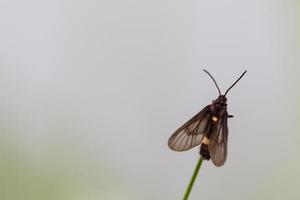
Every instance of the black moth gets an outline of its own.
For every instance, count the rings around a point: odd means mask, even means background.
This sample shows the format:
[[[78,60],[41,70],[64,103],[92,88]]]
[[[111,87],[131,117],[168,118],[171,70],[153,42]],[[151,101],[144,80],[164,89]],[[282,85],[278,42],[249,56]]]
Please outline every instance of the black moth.
[[[231,88],[244,76],[247,71],[244,71],[242,75],[230,86],[223,96],[215,80],[209,72],[205,70],[202,70],[205,72],[211,77],[215,84],[217,88],[219,93],[219,97],[212,102],[212,104],[208,105],[197,114],[178,129],[172,134],[168,141],[169,148],[175,151],[185,151],[190,149],[196,146],[200,145],[200,154],[204,160],[209,160],[210,158],[215,166],[221,166],[225,163],[227,155],[227,148],[228,130],[227,119],[233,117],[232,115],[228,115],[227,110],[227,100],[226,95]]]

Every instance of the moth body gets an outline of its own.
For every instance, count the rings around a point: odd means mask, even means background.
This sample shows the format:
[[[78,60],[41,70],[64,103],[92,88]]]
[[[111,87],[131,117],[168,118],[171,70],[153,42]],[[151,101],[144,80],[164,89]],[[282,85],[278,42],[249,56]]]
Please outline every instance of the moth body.
[[[246,71],[239,77],[236,82],[230,86],[227,90],[223,96],[216,82],[209,72],[204,70],[213,80],[219,92],[219,97],[212,102],[212,104],[206,106],[198,113],[174,132],[168,140],[168,144],[169,148],[175,151],[185,151],[190,149],[196,146],[200,145],[200,155],[206,160],[211,160],[215,166],[221,166],[225,163],[227,156],[228,122],[227,124],[228,119],[233,117],[232,115],[228,115],[227,110],[227,100],[226,95],[231,88],[243,77]]]

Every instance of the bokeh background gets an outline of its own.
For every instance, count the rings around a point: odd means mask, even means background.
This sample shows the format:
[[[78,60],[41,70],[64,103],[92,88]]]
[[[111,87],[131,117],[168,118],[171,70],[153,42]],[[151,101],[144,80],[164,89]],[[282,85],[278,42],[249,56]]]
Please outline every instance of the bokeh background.
[[[299,93],[300,7],[299,1],[281,0],[263,1],[259,0],[203,1],[164,1],[116,0],[108,1],[48,0],[42,1],[0,0],[0,200],[136,200],[168,200],[181,199],[198,158],[198,148],[182,153],[177,153],[168,149],[167,140],[176,129],[216,97],[218,93],[210,78],[202,71],[203,67],[213,74],[224,92],[246,68],[249,73],[229,92],[229,113],[235,116],[229,123],[229,147],[228,160],[222,168],[215,168],[211,162],[204,162],[190,198],[195,199],[265,200],[300,199]]]

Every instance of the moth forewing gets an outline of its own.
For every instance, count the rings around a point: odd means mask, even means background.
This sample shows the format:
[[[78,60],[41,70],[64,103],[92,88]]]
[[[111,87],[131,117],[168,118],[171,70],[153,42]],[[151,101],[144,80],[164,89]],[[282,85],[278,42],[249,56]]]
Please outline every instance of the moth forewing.
[[[202,141],[204,136],[204,133],[209,129],[210,119],[211,118],[210,105],[208,105],[197,114],[178,129],[172,134],[168,141],[168,144],[169,148],[175,151],[185,151],[190,149],[201,144]]]

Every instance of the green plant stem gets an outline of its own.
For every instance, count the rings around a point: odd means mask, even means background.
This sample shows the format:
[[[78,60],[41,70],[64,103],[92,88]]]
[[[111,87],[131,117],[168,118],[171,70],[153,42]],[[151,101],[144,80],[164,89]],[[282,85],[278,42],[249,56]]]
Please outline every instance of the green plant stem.
[[[202,157],[200,157],[195,168],[192,176],[189,183],[184,195],[183,200],[187,200],[188,198],[194,183],[197,176],[202,163],[202,159],[203,161]]]

